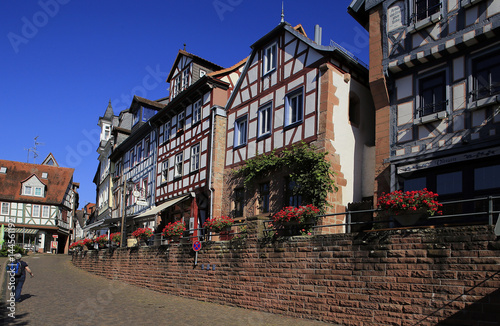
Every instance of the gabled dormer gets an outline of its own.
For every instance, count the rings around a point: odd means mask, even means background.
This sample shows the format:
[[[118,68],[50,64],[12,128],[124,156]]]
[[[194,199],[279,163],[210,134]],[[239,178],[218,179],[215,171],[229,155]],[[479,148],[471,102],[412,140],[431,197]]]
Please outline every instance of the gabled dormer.
[[[21,183],[21,196],[45,197],[46,187],[46,186],[37,176],[33,174],[33,175]]]
[[[162,104],[156,101],[152,101],[138,96],[134,96],[133,100],[129,109],[129,111],[132,116],[132,133],[137,130],[141,126],[146,123],[159,111],[165,107],[165,104]]]
[[[171,100],[206,74],[223,69],[222,67],[195,55],[194,55],[183,50],[179,50],[178,54],[166,82],[170,83],[170,98]]]
[[[57,167],[59,166],[52,153],[49,153],[42,163],[40,164],[44,165],[48,165]]]

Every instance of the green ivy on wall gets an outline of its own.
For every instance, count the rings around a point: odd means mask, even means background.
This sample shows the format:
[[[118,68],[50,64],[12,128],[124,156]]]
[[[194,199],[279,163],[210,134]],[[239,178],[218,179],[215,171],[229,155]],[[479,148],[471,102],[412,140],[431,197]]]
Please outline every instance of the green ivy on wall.
[[[244,183],[246,187],[251,186],[255,181],[265,177],[275,172],[285,169],[289,169],[290,173],[290,178],[298,184],[294,189],[294,195],[300,195],[306,204],[312,204],[322,210],[328,205],[327,198],[328,193],[332,193],[338,189],[333,180],[334,173],[331,169],[331,164],[325,158],[328,152],[317,152],[315,146],[302,142],[298,145],[293,145],[290,149],[286,149],[277,154],[275,149],[268,154],[262,154],[250,159],[246,161],[246,165],[235,171],[236,175],[244,177]]]

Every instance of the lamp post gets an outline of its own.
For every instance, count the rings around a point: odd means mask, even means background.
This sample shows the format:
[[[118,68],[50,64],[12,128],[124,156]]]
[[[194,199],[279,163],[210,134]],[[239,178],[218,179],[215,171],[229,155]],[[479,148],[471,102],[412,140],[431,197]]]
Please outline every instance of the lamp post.
[[[123,186],[123,192],[122,211],[121,232],[121,238],[120,247],[126,247],[125,240],[126,242],[126,209],[127,201],[129,196],[128,192],[130,192],[129,186],[128,184],[130,180],[125,180]]]

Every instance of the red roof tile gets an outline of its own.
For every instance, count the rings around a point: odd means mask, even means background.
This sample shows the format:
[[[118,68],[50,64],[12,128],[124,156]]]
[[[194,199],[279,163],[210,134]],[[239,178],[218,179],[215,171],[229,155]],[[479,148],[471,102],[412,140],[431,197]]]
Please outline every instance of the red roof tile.
[[[6,173],[0,173],[0,200],[5,201],[38,203],[59,205],[63,204],[64,196],[73,178],[74,169],[45,165],[17,162],[14,161],[0,160],[0,167],[6,167]],[[45,197],[29,196],[21,195],[21,191],[22,183],[33,176],[34,174],[46,187]],[[41,177],[43,172],[47,173],[47,179]]]

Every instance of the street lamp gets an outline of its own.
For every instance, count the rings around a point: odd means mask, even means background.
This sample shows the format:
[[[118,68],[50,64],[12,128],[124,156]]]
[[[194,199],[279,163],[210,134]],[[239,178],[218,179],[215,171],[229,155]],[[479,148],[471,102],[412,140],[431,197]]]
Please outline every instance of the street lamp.
[[[131,179],[127,180],[125,180],[123,186],[123,194],[122,211],[121,232],[121,238],[120,247],[126,247],[125,243],[126,237],[126,206],[130,191],[132,191],[133,187],[133,184]]]

